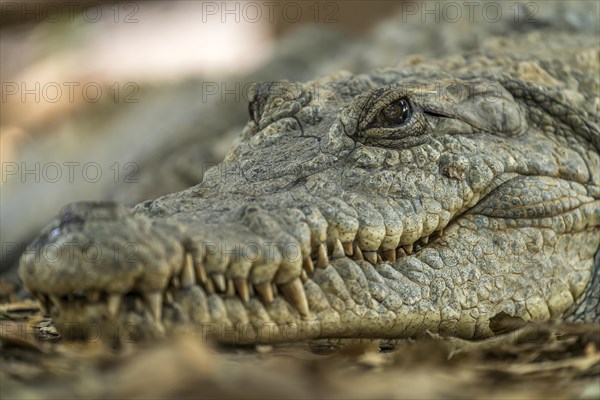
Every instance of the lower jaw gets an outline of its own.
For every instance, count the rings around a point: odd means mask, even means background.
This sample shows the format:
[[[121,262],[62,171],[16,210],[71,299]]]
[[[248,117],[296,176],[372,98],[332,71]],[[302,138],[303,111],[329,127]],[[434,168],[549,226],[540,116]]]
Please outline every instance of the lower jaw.
[[[146,342],[182,331],[193,333],[203,342],[216,342],[228,344],[250,344],[292,342],[325,339],[343,338],[394,339],[420,336],[432,332],[465,338],[484,337],[491,335],[484,326],[474,327],[482,322],[462,320],[449,324],[440,321],[439,313],[433,313],[429,310],[422,310],[417,307],[405,313],[395,313],[391,311],[377,311],[360,305],[338,313],[331,305],[324,306],[313,296],[308,296],[311,310],[308,316],[303,316],[284,299],[277,295],[269,305],[255,297],[245,303],[237,297],[229,297],[218,294],[205,295],[201,288],[195,287],[174,290],[172,301],[163,302],[160,319],[154,317],[138,295],[130,294],[125,297],[117,314],[110,315],[104,302],[90,303],[82,299],[66,302],[59,308],[53,305],[49,311],[56,327],[65,339],[101,342],[114,346],[126,343]],[[312,281],[305,284],[306,291],[322,289]]]
[[[159,321],[154,320],[149,314],[133,310],[123,311],[115,318],[108,318],[102,305],[70,305],[51,317],[54,323],[63,338],[71,340],[81,340],[91,342],[101,342],[115,345],[126,343],[144,342],[182,331],[192,332],[204,342],[216,342],[232,344],[249,344],[291,342],[321,338],[339,337],[338,324],[324,324],[313,318],[298,318],[284,323],[269,321],[255,321],[243,323],[224,320],[206,321],[198,321],[184,312],[179,304],[166,304],[163,308],[163,318]],[[354,335],[342,335],[349,337]]]
[[[427,324],[422,315],[399,315],[389,312],[381,314],[372,310],[362,313],[351,311],[339,313],[329,308],[303,317],[297,313],[288,315],[284,320],[266,320],[254,319],[236,320],[227,315],[218,316],[214,310],[205,314],[189,314],[190,300],[185,288],[177,295],[179,302],[164,303],[160,321],[158,321],[132,296],[124,302],[119,314],[115,316],[108,316],[104,304],[70,303],[59,310],[52,309],[51,316],[56,327],[65,339],[104,343],[114,347],[126,343],[146,342],[172,335],[182,331],[196,335],[203,342],[214,342],[239,345],[269,343],[287,343],[320,339],[393,339],[422,336],[429,329],[436,332],[435,323]],[[208,302],[223,302],[228,310],[242,306],[241,300],[235,298],[223,299],[214,294],[208,296]],[[269,309],[291,309],[288,303],[280,298],[275,298]],[[257,310],[263,306],[258,299],[252,299],[244,307]]]
[[[211,341],[230,344],[251,344],[305,341],[315,339],[344,338],[395,338],[402,336],[398,329],[391,329],[396,323],[396,316],[371,313],[370,318],[362,319],[350,311],[341,314],[329,307],[313,311],[307,316],[303,316],[281,297],[275,297],[268,306],[255,297],[246,304],[236,297],[226,297],[217,294],[205,295],[199,287],[174,290],[173,301],[164,302],[159,321],[150,313],[139,296],[131,294],[125,297],[117,315],[110,315],[104,302],[91,303],[82,299],[61,302],[60,306],[51,305],[49,312],[62,337],[67,339],[107,343],[111,345],[148,341],[183,330],[196,334],[202,342]]]

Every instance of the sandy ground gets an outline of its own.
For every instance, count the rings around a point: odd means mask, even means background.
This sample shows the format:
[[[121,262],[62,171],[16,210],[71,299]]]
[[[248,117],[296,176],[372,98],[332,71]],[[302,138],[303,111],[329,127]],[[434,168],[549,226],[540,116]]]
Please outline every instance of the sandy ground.
[[[74,342],[62,340],[49,318],[41,315],[35,301],[21,301],[0,305],[1,399],[92,399],[141,398],[145,399],[202,398],[280,398],[303,399],[307,398],[372,399],[390,398],[407,399],[454,399],[473,398],[510,399],[600,399],[600,325],[528,324],[517,322],[496,328],[502,330],[515,329],[492,339],[474,342],[428,334],[420,338],[399,341],[357,340],[320,341],[308,343],[227,347],[205,342],[191,330],[178,332],[162,340],[149,343],[127,343],[117,350],[100,341]]]

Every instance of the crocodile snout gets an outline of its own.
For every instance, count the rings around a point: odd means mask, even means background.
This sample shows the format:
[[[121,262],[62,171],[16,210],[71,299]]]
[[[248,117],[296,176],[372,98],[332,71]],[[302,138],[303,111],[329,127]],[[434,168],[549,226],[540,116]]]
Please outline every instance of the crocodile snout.
[[[68,205],[60,213],[41,233],[21,260],[20,275],[28,290],[37,297],[44,311],[52,316],[59,325],[89,322],[131,321],[134,315],[162,331],[164,310],[175,307],[174,297],[191,310],[181,314],[197,319],[211,319],[223,309],[222,298],[234,300],[240,308],[259,301],[261,308],[276,303],[289,315],[308,316],[309,308],[302,282],[314,268],[311,258],[302,255],[311,251],[302,248],[297,241],[281,232],[279,238],[265,238],[258,233],[274,229],[278,223],[259,207],[250,206],[241,214],[245,229],[232,223],[194,223],[183,226],[171,220],[152,219],[112,203],[81,202]],[[206,297],[214,296],[220,304],[206,305]],[[206,306],[197,308],[199,302]]]

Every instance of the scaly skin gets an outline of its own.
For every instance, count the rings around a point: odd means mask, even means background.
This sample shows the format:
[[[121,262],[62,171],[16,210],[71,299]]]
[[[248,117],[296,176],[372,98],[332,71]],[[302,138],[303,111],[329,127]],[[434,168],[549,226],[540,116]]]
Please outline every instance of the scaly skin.
[[[600,133],[598,125],[598,48],[581,48],[558,60],[538,62],[479,56],[449,61],[440,67],[383,69],[366,75],[334,74],[306,84],[272,83],[255,86],[249,108],[251,117],[239,141],[221,165],[208,171],[202,184],[137,206],[131,211],[115,204],[79,203],[68,206],[41,234],[21,261],[20,274],[26,287],[37,296],[66,336],[90,336],[89,324],[98,324],[113,335],[127,336],[133,326],[138,336],[154,336],[188,323],[223,342],[246,343],[341,337],[389,338],[415,336],[427,331],[469,338],[492,336],[489,320],[502,312],[528,320],[568,319],[599,320],[599,261],[593,261],[600,245]]]

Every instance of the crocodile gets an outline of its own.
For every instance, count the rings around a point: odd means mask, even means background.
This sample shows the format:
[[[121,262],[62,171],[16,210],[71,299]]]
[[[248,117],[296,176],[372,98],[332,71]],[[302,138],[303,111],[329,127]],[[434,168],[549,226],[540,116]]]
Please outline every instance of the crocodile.
[[[409,59],[405,64],[361,74],[339,71],[305,83],[281,81],[254,84],[249,97],[249,119],[237,143],[230,149],[223,162],[207,171],[202,182],[183,191],[140,203],[132,209],[110,202],[80,202],[68,205],[39,235],[20,260],[20,278],[65,337],[82,338],[101,332],[109,337],[158,337],[184,326],[225,343],[263,343],[332,338],[410,338],[427,332],[472,339],[494,336],[490,322],[504,315],[529,321],[600,321],[600,142],[598,46],[592,38],[583,38],[543,59],[475,54],[436,60]]]

